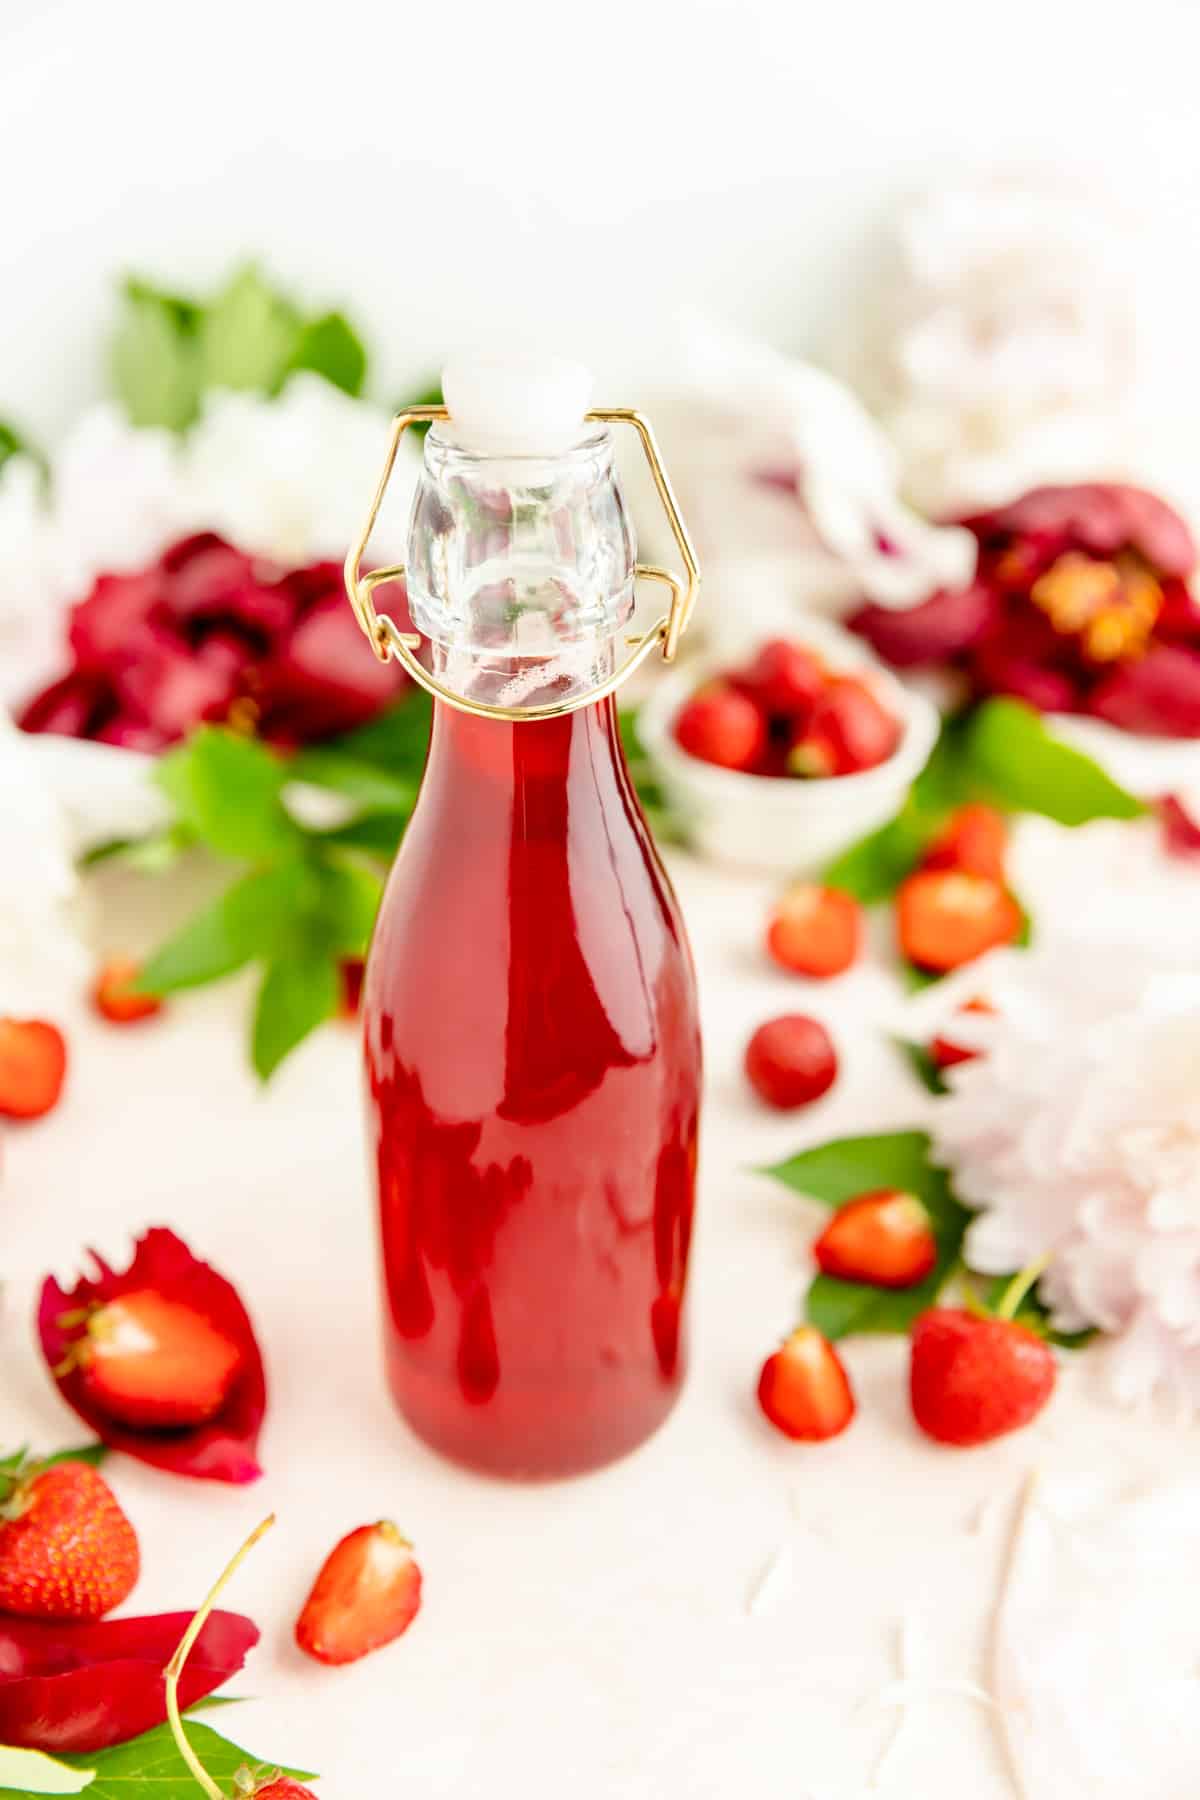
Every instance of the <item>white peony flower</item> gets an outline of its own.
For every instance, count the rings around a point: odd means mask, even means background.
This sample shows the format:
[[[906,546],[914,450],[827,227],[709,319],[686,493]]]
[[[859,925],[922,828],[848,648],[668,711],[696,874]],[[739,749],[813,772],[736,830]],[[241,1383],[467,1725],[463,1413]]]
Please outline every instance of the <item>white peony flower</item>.
[[[1018,835],[1012,878],[1036,920],[1033,948],[996,954],[959,975],[949,993],[920,1001],[923,1036],[937,1007],[945,1030],[952,1007],[968,992],[986,994],[996,1013],[954,1015],[952,1038],[986,1053],[948,1071],[949,1095],[935,1104],[932,1131],[937,1156],[953,1169],[957,1191],[980,1214],[967,1232],[967,1261],[984,1272],[1006,1273],[1049,1256],[1039,1291],[1061,1330],[1097,1327],[1114,1339],[1109,1353],[1111,1380],[1120,1398],[1137,1402],[1160,1390],[1188,1408],[1200,1408],[1200,937],[1195,928],[1200,875],[1163,854],[1154,828],[1098,824],[1071,833],[1031,819]]]
[[[78,976],[87,960],[71,916],[78,889],[68,820],[26,738],[0,713],[0,937],[0,1015],[35,1009],[44,1003],[44,994],[65,976]]]

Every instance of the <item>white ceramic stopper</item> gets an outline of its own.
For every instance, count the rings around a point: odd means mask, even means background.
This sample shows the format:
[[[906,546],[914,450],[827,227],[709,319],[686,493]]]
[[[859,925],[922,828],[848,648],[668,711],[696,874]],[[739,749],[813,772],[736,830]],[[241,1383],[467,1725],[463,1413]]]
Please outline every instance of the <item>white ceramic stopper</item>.
[[[585,436],[584,416],[592,402],[592,374],[581,364],[565,359],[516,353],[504,355],[474,355],[453,359],[443,371],[443,395],[451,418],[439,431],[464,449],[484,455],[553,456],[565,451]]]

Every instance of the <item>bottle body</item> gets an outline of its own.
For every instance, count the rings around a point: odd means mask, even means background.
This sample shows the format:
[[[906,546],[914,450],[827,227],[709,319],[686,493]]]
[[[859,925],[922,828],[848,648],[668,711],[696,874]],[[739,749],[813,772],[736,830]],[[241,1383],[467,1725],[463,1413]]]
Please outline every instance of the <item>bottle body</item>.
[[[696,1174],[700,1060],[694,974],[676,903],[628,778],[611,698],[550,720],[504,722],[437,707],[421,795],[384,898],[367,971],[364,1006],[370,1147],[378,1182],[388,1373],[399,1409],[425,1440],[455,1459],[499,1474],[532,1479],[577,1472],[621,1456],[654,1430],[670,1409],[685,1373],[684,1302]]]

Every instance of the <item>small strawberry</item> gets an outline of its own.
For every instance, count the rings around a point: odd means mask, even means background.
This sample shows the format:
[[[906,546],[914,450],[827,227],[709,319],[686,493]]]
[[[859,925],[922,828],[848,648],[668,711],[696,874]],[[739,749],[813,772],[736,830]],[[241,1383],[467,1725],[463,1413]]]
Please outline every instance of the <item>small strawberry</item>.
[[[850,775],[876,767],[893,755],[900,741],[901,727],[864,681],[845,675],[831,680],[814,704],[806,722],[793,739],[787,762],[794,775],[822,778]]]
[[[862,940],[862,911],[856,899],[840,890],[811,883],[799,883],[790,888],[775,908],[768,927],[767,948],[773,959],[786,969],[815,978],[828,978],[846,971],[856,959]]]
[[[994,808],[983,803],[971,803],[958,808],[924,855],[922,866],[929,869],[954,868],[1003,882],[1005,873],[1005,857],[1008,845],[1008,827],[1003,815]]]
[[[806,718],[825,685],[826,674],[819,658],[804,646],[782,638],[766,642],[739,679],[738,685],[751,696],[770,717],[795,722]]]
[[[62,1035],[54,1025],[40,1020],[20,1020],[0,1016],[0,1115],[21,1119],[37,1118],[51,1111],[60,1098],[66,1070],[66,1046]]]
[[[122,1294],[86,1314],[86,1331],[72,1348],[70,1359],[81,1371],[88,1399],[109,1417],[136,1429],[165,1429],[196,1426],[220,1412],[242,1364],[242,1351],[205,1316],[184,1303],[167,1298],[150,1288]]]
[[[778,1430],[794,1440],[815,1442],[835,1437],[847,1428],[855,1414],[855,1400],[847,1372],[832,1344],[813,1327],[803,1326],[793,1331],[781,1347],[764,1361],[756,1392],[761,1411]]]
[[[38,1619],[82,1621],[98,1619],[125,1600],[138,1578],[140,1563],[137,1535],[107,1484],[95,1469],[84,1463],[67,1462],[46,1466],[13,1458],[0,1477],[0,1611]]]
[[[334,1547],[319,1573],[298,1620],[295,1634],[298,1647],[317,1660],[334,1666],[351,1662],[399,1637],[409,1627],[420,1606],[422,1578],[411,1544],[389,1520],[354,1529]]]
[[[936,1067],[941,1070],[978,1058],[982,1052],[957,1043],[947,1036],[939,1034],[930,1043],[930,1055]],[[956,1010],[961,1013],[994,1015],[996,1009],[983,997],[974,997]]]
[[[701,689],[683,707],[675,721],[674,736],[683,750],[700,760],[733,770],[751,771],[762,758],[767,740],[766,723],[762,713],[753,700],[723,682],[714,682]]]
[[[1007,1317],[988,1317],[962,1309],[930,1308],[912,1326],[910,1391],[913,1416],[923,1432],[942,1443],[972,1447],[1025,1426],[1042,1410],[1054,1390],[1057,1363],[1049,1345],[1029,1329]]]
[[[900,886],[895,904],[900,949],[911,963],[928,971],[943,972],[963,965],[995,946],[1014,942],[1021,932],[1022,915],[1016,902],[1000,883],[990,878],[955,869],[923,869],[909,876]]]
[[[746,1075],[762,1099],[779,1110],[789,1110],[811,1103],[827,1092],[837,1078],[838,1066],[837,1052],[823,1024],[807,1015],[783,1015],[760,1026],[750,1040],[745,1055]]]
[[[134,985],[140,974],[140,965],[130,957],[116,956],[108,959],[100,968],[92,989],[92,1000],[96,1011],[110,1022],[120,1024],[134,1023],[156,1015],[162,1011],[163,1003],[160,998],[135,991]]]
[[[917,1196],[897,1189],[880,1189],[853,1198],[840,1207],[814,1244],[814,1257],[822,1272],[837,1278],[868,1283],[882,1288],[903,1289],[916,1285],[936,1266],[938,1251],[929,1216]]]

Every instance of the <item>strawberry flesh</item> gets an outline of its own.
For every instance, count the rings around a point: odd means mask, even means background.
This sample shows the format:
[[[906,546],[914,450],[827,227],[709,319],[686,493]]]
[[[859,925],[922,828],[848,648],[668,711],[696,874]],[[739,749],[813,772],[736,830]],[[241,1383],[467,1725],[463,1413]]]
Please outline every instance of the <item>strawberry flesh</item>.
[[[977,1315],[963,1309],[934,1308],[921,1315],[913,1326],[911,1345],[910,1396],[915,1421],[928,1436],[944,1443],[967,1447],[984,1443],[1027,1425],[1044,1407],[1055,1388],[1056,1362],[1052,1348],[1032,1331],[1014,1321]]]
[[[815,978],[830,978],[847,970],[855,961],[862,939],[862,913],[857,901],[849,894],[813,883],[798,883],[789,890],[777,907],[768,926],[767,945],[770,956],[783,968]]]
[[[1008,841],[1008,829],[1003,815],[994,808],[982,803],[971,803],[958,809],[926,853],[922,865],[927,868],[955,868],[1000,881],[1004,878],[1004,864]]]
[[[20,1477],[0,1519],[0,1611],[37,1619],[97,1620],[122,1602],[132,1590],[139,1574],[140,1560],[137,1536],[105,1480],[87,1464],[66,1462]]]
[[[792,1332],[781,1347],[764,1361],[757,1388],[758,1403],[765,1416],[781,1433],[797,1441],[819,1442],[840,1434],[850,1424],[856,1409],[849,1377],[833,1345],[814,1328],[805,1325]]]
[[[66,1046],[62,1035],[54,1025],[40,1020],[21,1020],[0,1017],[0,1115],[21,1119],[39,1118],[53,1109],[60,1097],[66,1070]]]
[[[383,1521],[354,1529],[336,1545],[320,1571],[297,1623],[295,1635],[299,1648],[320,1662],[333,1665],[350,1663],[399,1637],[410,1625],[420,1606],[422,1577],[411,1545],[391,1522]]]
[[[92,1403],[123,1424],[143,1429],[173,1428],[200,1424],[220,1412],[243,1361],[239,1348],[199,1311],[149,1289],[123,1294],[92,1314],[79,1352],[85,1390]]]
[[[814,1256],[822,1272],[835,1278],[863,1282],[888,1289],[905,1289],[917,1284],[936,1267],[938,1251],[927,1210],[914,1194],[894,1189],[883,1189],[862,1194],[841,1206],[814,1244]]]
[[[1020,934],[1023,918],[1016,902],[999,881],[958,869],[924,869],[906,878],[898,890],[896,902],[897,931],[901,950],[910,962],[927,971],[942,972],[956,968],[997,946],[1014,942]]]

